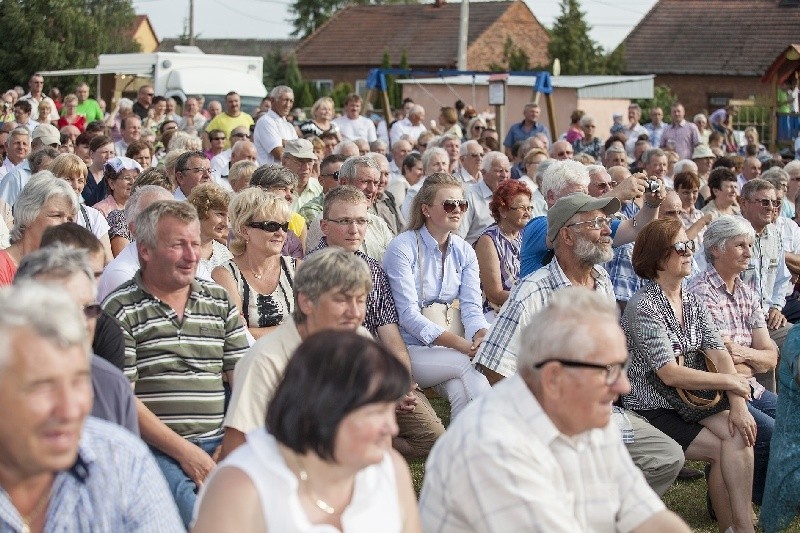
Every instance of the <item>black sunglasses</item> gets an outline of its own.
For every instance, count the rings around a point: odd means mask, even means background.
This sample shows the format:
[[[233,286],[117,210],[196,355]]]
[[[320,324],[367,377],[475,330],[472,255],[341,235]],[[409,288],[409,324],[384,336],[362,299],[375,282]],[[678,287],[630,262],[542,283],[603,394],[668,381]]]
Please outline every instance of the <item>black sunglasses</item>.
[[[262,230],[268,232],[277,232],[280,228],[284,233],[288,232],[289,228],[289,222],[281,223],[274,221],[255,221],[246,225],[249,227]]]

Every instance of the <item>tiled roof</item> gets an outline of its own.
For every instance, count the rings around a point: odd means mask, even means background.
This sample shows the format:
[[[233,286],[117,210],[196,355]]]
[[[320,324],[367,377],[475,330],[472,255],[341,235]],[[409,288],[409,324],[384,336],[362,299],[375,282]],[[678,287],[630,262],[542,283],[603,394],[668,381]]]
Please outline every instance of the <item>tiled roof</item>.
[[[457,59],[460,3],[446,3],[440,7],[430,4],[405,4],[360,6],[352,5],[340,11],[300,44],[296,51],[298,63],[301,67],[315,65],[380,65],[384,52],[388,50],[393,64],[398,64],[403,50],[406,50],[411,68],[456,65]],[[515,3],[507,1],[494,2],[469,2],[469,28],[468,43],[473,43]]]
[[[626,73],[633,73],[761,76],[780,52],[790,44],[800,39],[800,7],[781,6],[783,0],[659,0],[623,42]]]
[[[195,45],[207,54],[241,55],[250,56],[258,56],[265,57],[275,49],[279,49],[283,55],[293,50],[297,43],[297,40],[290,39],[284,40],[275,39],[269,40],[247,39],[196,39]],[[166,38],[161,41],[159,50],[165,52],[170,52],[174,51],[174,46],[182,44],[179,38]]]

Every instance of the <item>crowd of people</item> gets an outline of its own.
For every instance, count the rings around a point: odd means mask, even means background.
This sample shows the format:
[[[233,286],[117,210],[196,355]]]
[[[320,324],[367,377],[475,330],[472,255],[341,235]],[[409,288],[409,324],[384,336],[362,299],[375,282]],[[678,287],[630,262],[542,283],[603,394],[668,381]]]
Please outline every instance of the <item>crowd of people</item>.
[[[14,110],[0,126],[0,339],[0,409],[0,529],[14,531],[307,531],[322,525],[343,531],[438,531],[593,530],[690,531],[682,518],[667,510],[661,498],[678,478],[707,478],[707,510],[722,532],[777,531],[791,523],[800,505],[798,441],[800,310],[800,194],[800,161],[784,162],[768,153],[752,129],[742,147],[730,145],[730,122],[698,113],[690,123],[680,102],[671,105],[669,125],[657,107],[644,125],[637,104],[602,137],[594,118],[576,109],[564,134],[553,139],[533,102],[502,137],[472,106],[441,107],[433,128],[422,106],[407,100],[393,123],[365,117],[360,95],[348,95],[340,116],[328,96],[315,102],[308,120],[295,120],[292,88],[277,85],[252,116],[232,90],[221,104],[191,97],[180,105],[143,84],[134,101],[122,99],[109,114],[81,83],[73,94],[45,96],[43,76],[33,74],[27,95],[11,90],[1,96]],[[418,503],[406,460],[426,458],[425,476]],[[447,430],[428,400],[435,393],[451,408]],[[704,472],[684,468],[685,459],[707,463]]]

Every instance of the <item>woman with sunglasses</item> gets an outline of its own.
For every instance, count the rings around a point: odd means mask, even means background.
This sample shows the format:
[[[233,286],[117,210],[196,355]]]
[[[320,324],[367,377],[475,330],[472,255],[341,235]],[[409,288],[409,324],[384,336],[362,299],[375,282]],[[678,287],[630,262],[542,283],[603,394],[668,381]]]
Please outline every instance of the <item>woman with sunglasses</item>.
[[[470,401],[491,389],[487,379],[472,366],[471,362],[489,327],[483,315],[477,258],[473,248],[455,233],[467,208],[460,180],[446,173],[433,173],[427,177],[412,204],[407,229],[390,242],[383,261],[398,311],[401,334],[408,347],[414,380],[423,388],[434,387],[437,392],[448,399],[451,405],[451,417],[458,415]],[[447,328],[425,316],[426,312],[446,314],[442,322],[451,321]],[[460,335],[452,331],[459,325],[455,320],[460,321],[464,333]],[[443,313],[443,304],[448,306]]]
[[[482,132],[486,129],[487,126],[485,121],[479,117],[475,117],[468,122],[464,137],[464,141],[471,140],[479,140]]]
[[[756,443],[756,424],[746,405],[751,392],[749,380],[738,373],[721,337],[717,324],[705,305],[695,294],[683,287],[684,279],[691,274],[694,242],[689,240],[681,222],[671,218],[652,221],[642,229],[634,246],[632,261],[636,275],[649,280],[628,302],[622,320],[632,361],[628,374],[632,391],[622,398],[624,406],[647,419],[652,425],[672,438],[683,448],[686,459],[709,462],[708,477],[710,508],[716,514],[721,532],[731,527],[737,532],[754,531],[751,502],[753,475],[753,447]],[[667,386],[692,390],[718,390],[725,392],[731,407],[693,423],[683,419],[656,386],[656,379]],[[707,372],[676,364],[676,355],[702,349],[719,371]]]
[[[216,129],[209,132],[209,148],[205,152],[206,156],[210,161],[215,156],[223,152],[225,148],[226,135],[224,131]]]
[[[258,187],[248,187],[235,196],[228,207],[234,238],[229,246],[234,258],[212,271],[212,278],[226,289],[239,309],[244,322],[250,333],[257,339],[281,324],[294,308],[293,278],[300,260],[280,255],[289,230],[290,206],[284,199]]]
[[[518,180],[506,180],[497,187],[489,204],[489,210],[496,223],[489,227],[476,241],[475,246],[484,298],[483,310],[488,321],[493,323],[496,313],[508,298],[511,289],[518,279],[519,271],[519,258],[523,229],[531,219],[533,208],[531,203],[532,193],[526,184]]]

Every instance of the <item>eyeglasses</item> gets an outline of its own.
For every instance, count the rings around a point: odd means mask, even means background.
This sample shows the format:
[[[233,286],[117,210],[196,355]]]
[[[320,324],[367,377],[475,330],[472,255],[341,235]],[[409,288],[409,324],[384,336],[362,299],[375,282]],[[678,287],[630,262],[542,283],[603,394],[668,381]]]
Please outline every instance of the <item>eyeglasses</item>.
[[[198,167],[194,168],[187,168],[180,171],[183,172],[191,171],[196,173],[207,174],[212,177],[215,173],[215,170],[210,168],[201,167]]]
[[[337,219],[325,219],[330,222],[344,227],[348,227],[354,223],[360,227],[366,226],[369,222],[369,218],[341,218]]]
[[[473,129],[480,130],[482,131],[486,129],[486,127],[478,125],[473,126]]]
[[[484,154],[482,153],[470,153],[466,155],[468,155],[471,157],[476,158],[480,158],[484,157]]]
[[[753,203],[757,203],[761,205],[761,207],[766,208],[774,207],[776,208],[781,206],[781,201],[776,199],[776,200],[763,199],[761,200],[747,200]]]
[[[338,181],[339,177],[339,171],[333,171],[335,172],[319,175],[322,177],[330,177]]]
[[[601,364],[555,358],[545,360],[534,365],[534,368],[539,369],[548,363],[556,362],[564,366],[579,368],[589,368],[603,370],[606,372],[605,381],[605,385],[610,386],[616,383],[623,373],[627,373],[631,363],[631,359],[629,356],[625,361],[606,365]]]
[[[612,189],[617,186],[617,182],[612,180],[613,181],[611,181],[599,183],[595,186],[599,189]]]
[[[601,228],[605,225],[610,227],[612,220],[611,218],[599,216],[592,219],[585,221],[568,224],[564,227],[570,227],[578,225],[589,225],[589,227],[596,230]]]
[[[679,255],[684,256],[688,256],[692,255],[695,251],[695,242],[690,240],[686,241],[680,241],[673,244],[672,247]]]
[[[102,312],[102,308],[100,304],[95,303],[93,304],[88,304],[83,306],[83,311],[85,318],[90,319],[94,319],[99,317]]]
[[[524,206],[516,206],[512,207],[510,206],[507,208],[511,210],[518,211],[523,210],[528,213],[532,213],[534,209],[534,205],[526,205],[528,206],[522,205]]]
[[[466,212],[469,206],[469,202],[465,200],[447,199],[449,200],[444,200],[441,204],[445,212],[450,213],[454,212],[458,207],[461,213]]]
[[[220,137],[219,136],[217,137],[211,137],[210,140],[213,141],[224,141],[225,139],[225,137],[224,136]]]
[[[250,134],[244,133],[236,133],[231,135],[231,137],[247,138],[248,139],[251,137]]]
[[[254,221],[247,224],[247,226],[256,229],[260,229],[267,232],[276,232],[280,229],[285,233],[287,233],[289,229],[289,222],[281,223],[274,221]]]

